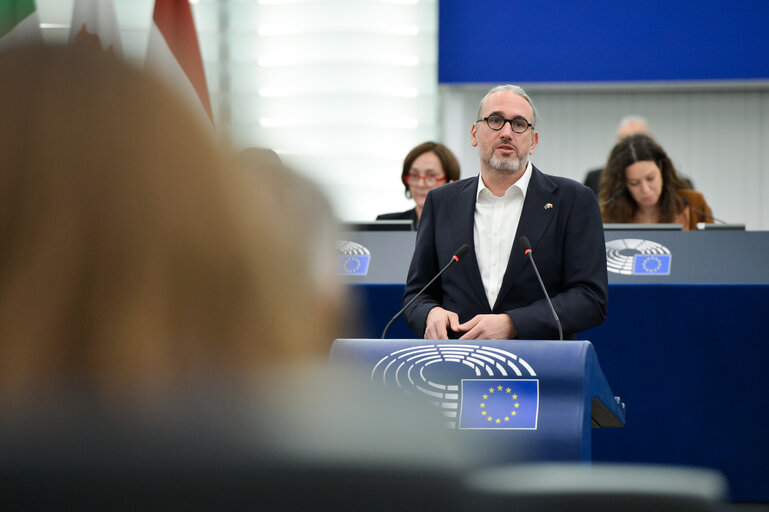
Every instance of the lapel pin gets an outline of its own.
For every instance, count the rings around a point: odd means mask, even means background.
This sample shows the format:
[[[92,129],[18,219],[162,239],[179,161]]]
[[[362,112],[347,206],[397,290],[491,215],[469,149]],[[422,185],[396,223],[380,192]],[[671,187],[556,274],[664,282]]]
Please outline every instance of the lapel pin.
[[[552,203],[547,203],[544,205],[544,209],[547,210],[554,208]]]

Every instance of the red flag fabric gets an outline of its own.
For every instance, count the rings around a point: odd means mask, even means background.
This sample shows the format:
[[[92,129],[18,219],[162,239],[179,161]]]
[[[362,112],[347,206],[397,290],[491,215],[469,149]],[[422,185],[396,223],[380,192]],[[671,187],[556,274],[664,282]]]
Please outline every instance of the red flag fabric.
[[[213,123],[213,117],[201,54],[191,8],[188,0],[155,0],[153,22],[150,33],[147,57],[147,67],[153,69],[183,89],[191,86],[207,116]],[[186,80],[190,86],[182,85],[181,80]],[[181,90],[181,94],[190,95]]]

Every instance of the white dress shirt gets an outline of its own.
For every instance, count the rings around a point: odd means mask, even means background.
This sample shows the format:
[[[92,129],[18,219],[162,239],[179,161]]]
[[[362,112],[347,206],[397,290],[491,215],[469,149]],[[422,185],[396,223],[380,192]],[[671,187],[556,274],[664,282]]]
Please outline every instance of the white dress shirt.
[[[479,178],[474,219],[474,240],[476,256],[484,288],[490,307],[494,307],[509,260],[532,171],[532,165],[529,161],[522,177],[506,190],[502,197],[497,197],[485,186],[482,177]]]

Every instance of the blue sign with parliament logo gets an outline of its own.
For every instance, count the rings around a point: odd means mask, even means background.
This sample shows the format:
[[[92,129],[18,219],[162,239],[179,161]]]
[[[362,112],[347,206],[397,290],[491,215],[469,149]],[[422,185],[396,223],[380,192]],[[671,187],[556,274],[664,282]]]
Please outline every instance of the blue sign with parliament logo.
[[[461,407],[459,425],[459,429],[484,429],[537,430],[539,403],[539,379],[463,379],[461,383]]]
[[[337,244],[339,271],[339,275],[346,275],[365,276],[368,272],[371,255],[370,251],[362,245],[351,241],[338,241]]]

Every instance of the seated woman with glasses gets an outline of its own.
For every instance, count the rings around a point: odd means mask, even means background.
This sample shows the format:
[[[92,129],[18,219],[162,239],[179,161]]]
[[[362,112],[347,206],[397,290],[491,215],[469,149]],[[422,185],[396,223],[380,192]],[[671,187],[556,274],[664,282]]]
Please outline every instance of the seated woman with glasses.
[[[647,135],[638,134],[629,136],[617,143],[611,151],[600,182],[598,199],[602,207],[602,215],[604,223],[673,223],[682,224],[684,230],[696,230],[698,222],[712,223],[714,219],[710,208],[701,193],[689,189],[677,173],[670,159],[661,146]]]
[[[419,221],[427,194],[431,190],[439,186],[458,180],[460,176],[460,167],[457,158],[447,147],[439,143],[431,142],[425,142],[413,148],[404,159],[401,179],[404,186],[406,197],[413,199],[416,204],[415,208],[403,212],[378,215],[376,220],[411,220],[415,229]]]

